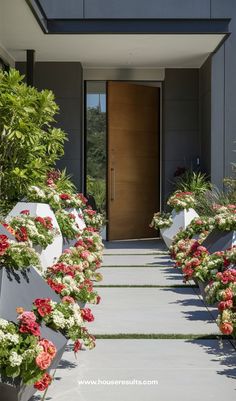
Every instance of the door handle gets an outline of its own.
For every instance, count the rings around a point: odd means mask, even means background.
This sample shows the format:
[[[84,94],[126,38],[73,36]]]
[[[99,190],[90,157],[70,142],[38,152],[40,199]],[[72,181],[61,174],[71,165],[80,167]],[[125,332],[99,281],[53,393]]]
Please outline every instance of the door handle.
[[[115,168],[111,168],[111,190],[110,197],[111,201],[114,201],[115,199]]]

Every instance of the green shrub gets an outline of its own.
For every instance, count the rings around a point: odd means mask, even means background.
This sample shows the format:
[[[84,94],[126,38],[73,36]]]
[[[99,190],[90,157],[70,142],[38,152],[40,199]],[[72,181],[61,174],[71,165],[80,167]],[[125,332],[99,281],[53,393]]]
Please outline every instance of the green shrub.
[[[54,122],[54,116],[58,111],[58,107],[55,102],[53,93],[48,90],[39,91],[32,87],[28,87],[25,83],[22,82],[23,78],[18,71],[11,69],[9,73],[0,71],[0,182],[0,207],[3,212],[12,204],[16,202],[25,196],[29,185],[39,184],[45,180],[47,171],[54,167],[55,163],[64,153],[64,142],[66,137],[63,131],[52,126]]]

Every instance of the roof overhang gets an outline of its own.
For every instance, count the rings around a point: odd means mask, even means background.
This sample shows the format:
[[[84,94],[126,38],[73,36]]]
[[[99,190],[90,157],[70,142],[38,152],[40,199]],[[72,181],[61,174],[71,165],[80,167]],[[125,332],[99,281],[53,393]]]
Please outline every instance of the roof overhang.
[[[0,41],[9,54],[17,61],[25,61],[26,55],[26,49],[36,49],[36,61],[79,61],[87,68],[199,68],[209,56],[218,49],[230,34],[229,27],[230,19],[92,19],[80,18],[76,19],[66,18],[55,18],[55,15],[47,15],[41,4],[48,4],[46,0],[42,3],[38,0],[19,0],[15,2],[7,0],[1,0],[0,7],[4,16],[0,29]]]

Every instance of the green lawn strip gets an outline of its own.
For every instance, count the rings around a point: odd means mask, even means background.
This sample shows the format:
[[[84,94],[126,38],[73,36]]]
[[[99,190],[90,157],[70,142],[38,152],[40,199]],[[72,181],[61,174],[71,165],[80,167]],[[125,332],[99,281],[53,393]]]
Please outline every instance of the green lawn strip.
[[[197,288],[197,287],[194,283],[193,285],[189,284],[190,285],[182,284],[164,285],[151,285],[147,284],[141,285],[131,285],[121,284],[115,285],[94,285],[94,287],[99,288]]]
[[[166,339],[175,340],[226,340],[232,340],[232,336],[227,336],[216,334],[201,334],[197,335],[193,334],[147,334],[129,333],[131,334],[124,333],[121,333],[117,334],[94,334],[97,340],[98,339],[158,339],[162,340]]]

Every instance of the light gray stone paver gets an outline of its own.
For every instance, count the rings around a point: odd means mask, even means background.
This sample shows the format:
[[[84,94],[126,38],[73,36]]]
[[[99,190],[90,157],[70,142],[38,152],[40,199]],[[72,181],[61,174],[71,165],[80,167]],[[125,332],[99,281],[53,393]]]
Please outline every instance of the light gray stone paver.
[[[103,266],[144,266],[146,265],[152,267],[163,265],[164,266],[169,266],[173,265],[173,264],[168,256],[169,255],[150,255],[148,254],[146,255],[105,255],[103,259]]]
[[[95,334],[139,333],[140,334],[157,333],[174,334],[178,333],[185,334],[207,334],[218,333],[218,326],[211,320],[211,316],[200,299],[194,292],[192,288],[99,288],[99,293],[102,299],[100,305],[90,306],[96,318],[95,321],[89,324],[89,330]]]
[[[101,269],[100,271],[103,275],[102,285],[166,285],[183,285],[183,278],[182,274],[172,267],[139,267],[135,268],[123,267],[116,267],[112,268],[106,267],[108,268]]]
[[[165,251],[166,253],[167,249],[164,243],[160,238],[149,240],[150,239],[139,240],[133,240],[119,241],[105,242],[105,248],[104,253],[107,254],[134,254],[132,253],[139,254],[146,253],[161,252]]]
[[[236,353],[227,341],[220,343],[216,340],[195,340],[191,341],[181,340],[97,340],[97,347],[91,351],[79,352],[77,363],[71,350],[64,354],[61,366],[56,373],[54,382],[49,389],[46,400],[55,401],[132,401],[152,401],[156,400],[167,401],[173,400],[178,401],[187,400],[196,401],[203,400],[218,401],[235,399],[235,375]],[[118,380],[157,380],[159,384],[147,385],[106,385],[78,384],[82,380],[104,381]]]

